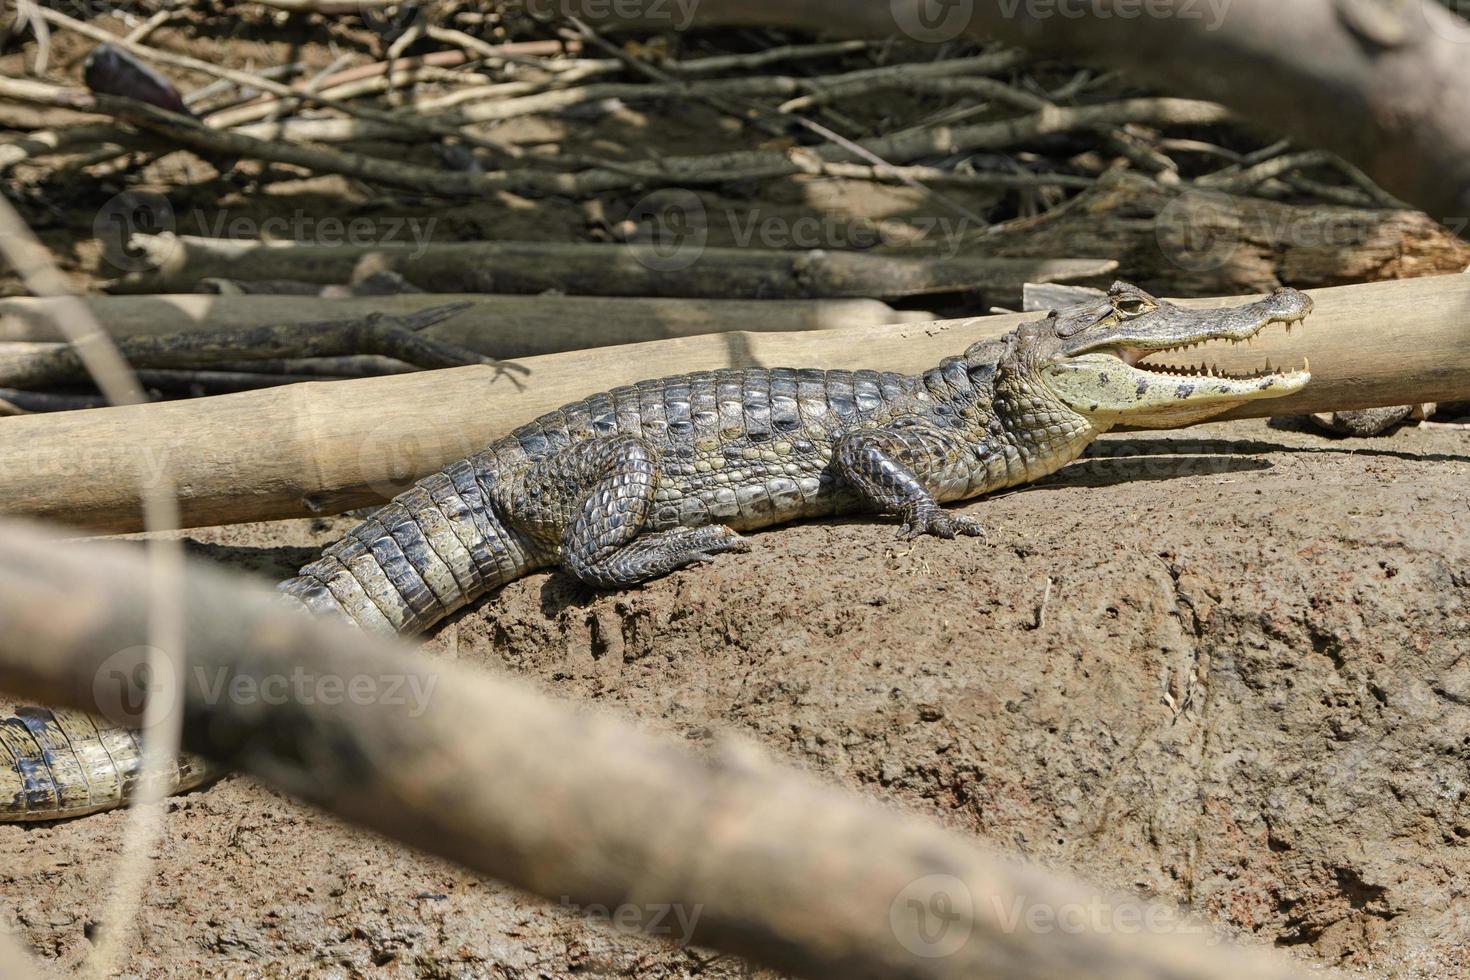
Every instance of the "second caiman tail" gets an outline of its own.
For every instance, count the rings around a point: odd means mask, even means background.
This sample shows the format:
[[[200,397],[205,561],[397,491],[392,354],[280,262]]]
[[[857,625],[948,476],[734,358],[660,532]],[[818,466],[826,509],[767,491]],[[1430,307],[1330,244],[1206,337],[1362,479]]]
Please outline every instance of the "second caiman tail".
[[[1270,323],[1295,324],[1312,309],[1307,296],[1288,289],[1246,305],[1207,310],[1185,309],[1118,282],[1107,295],[1022,325],[1001,339],[979,343],[920,375],[813,369],[760,369],[704,372],[646,381],[588,397],[542,417],[419,483],[363,522],[280,587],[286,601],[375,632],[415,634],[512,579],[553,564],[596,588],[622,588],[748,545],[739,531],[843,512],[862,511],[896,514],[904,537],[978,535],[980,522],[940,506],[1046,476],[1078,456],[1096,436],[1117,425],[1170,427],[1205,419],[1243,402],[1291,394],[1309,382],[1307,370],[1227,376],[1205,363],[1193,370],[1156,367],[1146,361],[1154,353],[1247,340]],[[139,772],[138,744],[133,736],[78,714],[30,709],[0,723],[0,821],[53,819],[106,809],[124,801]],[[170,775],[181,789],[218,771],[190,756]]]

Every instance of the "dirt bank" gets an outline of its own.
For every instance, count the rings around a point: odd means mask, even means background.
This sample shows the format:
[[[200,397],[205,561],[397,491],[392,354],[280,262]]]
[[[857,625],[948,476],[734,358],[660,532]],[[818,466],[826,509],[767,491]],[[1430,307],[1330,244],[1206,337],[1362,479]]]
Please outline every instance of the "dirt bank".
[[[1385,440],[1332,440],[1257,423],[1105,439],[1088,458],[1039,485],[971,506],[990,526],[989,541],[896,543],[891,527],[842,521],[761,533],[753,550],[622,594],[597,595],[560,576],[534,575],[448,623],[428,643],[437,652],[532,677],[555,694],[605,703],[700,745],[722,732],[742,732],[779,757],[851,788],[936,817],[1001,848],[1108,885],[1186,903],[1245,941],[1286,946],[1303,958],[1400,978],[1464,975],[1470,966],[1470,624],[1470,446],[1458,431],[1406,429]],[[129,969],[148,976],[461,976],[748,976],[739,962],[635,939],[341,826],[238,777],[174,801]],[[21,932],[62,967],[84,956],[124,822],[114,813],[43,828],[0,827],[0,901],[17,910]],[[191,531],[201,555],[267,575],[284,575],[347,525],[347,519]]]

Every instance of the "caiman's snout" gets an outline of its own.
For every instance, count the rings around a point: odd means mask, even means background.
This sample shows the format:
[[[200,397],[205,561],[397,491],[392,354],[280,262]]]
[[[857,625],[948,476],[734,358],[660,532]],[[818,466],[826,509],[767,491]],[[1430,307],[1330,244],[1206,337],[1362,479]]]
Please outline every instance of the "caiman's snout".
[[[1272,323],[1284,324],[1288,331],[1312,311],[1312,299],[1300,291],[1283,287],[1256,302],[1227,308],[1195,309],[1159,300],[1127,284],[1116,282],[1104,301],[1058,320],[1057,331],[1062,346],[1057,357],[1041,371],[1054,393],[1072,408],[1103,426],[1122,424],[1146,427],[1170,427],[1204,419],[1249,400],[1278,397],[1298,391],[1310,381],[1309,365],[1290,371],[1273,370],[1269,363],[1247,374],[1222,370],[1211,357],[1226,345],[1247,342]],[[1154,354],[1192,350],[1203,346],[1202,359],[1194,367],[1156,366],[1146,362]]]

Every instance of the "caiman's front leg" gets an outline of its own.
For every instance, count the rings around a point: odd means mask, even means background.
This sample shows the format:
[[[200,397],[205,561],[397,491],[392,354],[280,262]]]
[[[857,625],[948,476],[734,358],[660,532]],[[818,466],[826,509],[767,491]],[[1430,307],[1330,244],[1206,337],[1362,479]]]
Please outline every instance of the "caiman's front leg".
[[[949,539],[959,535],[983,536],[983,526],[972,518],[945,512],[930,488],[958,467],[968,449],[959,439],[920,420],[914,424],[869,430],[855,430],[840,437],[835,446],[833,464],[838,475],[875,511],[897,514],[903,523],[898,536],[906,541],[927,534]]]
[[[577,444],[536,465],[519,480],[502,506],[510,521],[544,545],[555,548],[560,565],[588,585],[609,589],[628,587],[723,552],[748,550],[748,541],[723,524],[643,533],[653,504],[659,477],[657,453],[642,439],[628,436],[596,438]]]

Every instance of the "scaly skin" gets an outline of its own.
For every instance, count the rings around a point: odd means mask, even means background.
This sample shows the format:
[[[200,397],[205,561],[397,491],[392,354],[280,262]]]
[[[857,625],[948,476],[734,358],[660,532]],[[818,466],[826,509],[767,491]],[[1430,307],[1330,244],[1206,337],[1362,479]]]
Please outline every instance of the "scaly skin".
[[[704,372],[649,381],[592,396],[535,420],[485,449],[424,479],[363,522],[279,588],[289,601],[377,632],[417,633],[515,578],[556,565],[598,589],[625,588],[726,551],[747,550],[741,531],[857,510],[897,515],[901,537],[980,535],[979,522],[939,506],[1046,476],[1078,456],[1094,438],[1116,424],[1172,426],[1208,417],[1246,400],[1288,394],[1308,381],[1305,371],[1237,379],[1161,372],[1137,366],[1148,354],[1214,339],[1245,340],[1270,322],[1295,322],[1311,309],[1306,296],[1287,289],[1247,307],[1197,312],[1166,304],[1119,282],[1106,298],[1053,313],[913,377],[890,373],[783,369]],[[0,724],[0,819],[52,819],[110,808],[121,802],[139,770],[133,737],[77,714],[30,709]],[[216,771],[196,757],[185,757],[173,777],[178,789],[197,784]]]

